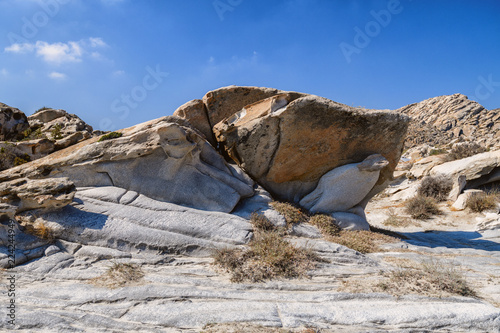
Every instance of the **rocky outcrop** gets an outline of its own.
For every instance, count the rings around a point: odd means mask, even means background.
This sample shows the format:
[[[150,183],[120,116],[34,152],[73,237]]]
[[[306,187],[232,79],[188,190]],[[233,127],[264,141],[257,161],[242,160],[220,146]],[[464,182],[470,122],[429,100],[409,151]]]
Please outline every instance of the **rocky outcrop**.
[[[65,110],[55,109],[45,109],[40,111],[39,111],[28,117],[28,120],[33,133],[37,130],[39,132],[35,135],[48,137],[50,139],[56,141],[56,149],[61,149],[82,140],[90,138],[92,135],[93,130],[91,126],[87,124],[76,115],[67,113]],[[68,140],[71,135],[72,138]],[[63,142],[62,139],[66,139]]]
[[[24,177],[31,178],[69,177],[77,186],[115,186],[142,194],[156,200],[205,210],[231,212],[241,198],[253,195],[253,182],[238,171],[235,167],[228,165],[212,146],[190,128],[182,125],[183,121],[174,117],[165,117],[122,130],[123,137],[100,142],[95,138],[84,141],[46,157],[0,173],[0,182]]]
[[[500,181],[500,151],[494,151],[475,155],[470,157],[437,165],[430,170],[431,175],[443,174],[448,175],[455,181],[454,186],[450,195],[453,195],[455,200],[459,193],[460,194],[463,189],[476,189],[481,186],[489,184],[491,185],[497,185]],[[460,177],[464,177],[464,181],[459,181]]]
[[[424,143],[436,146],[448,144],[451,140],[460,138],[477,141],[486,146],[494,146],[500,142],[500,114],[499,109],[492,110],[488,110],[478,103],[470,100],[465,95],[459,94],[453,94],[431,98],[421,102],[412,104],[396,110],[397,111],[411,116],[413,120],[410,125],[406,143],[406,147],[412,147]]]
[[[23,132],[29,129],[29,125],[28,120],[25,114],[19,110],[2,103],[0,103],[0,141],[14,141],[24,138]]]
[[[354,108],[316,96],[306,96],[296,93],[284,93],[248,106],[215,126],[214,131],[219,142],[233,159],[254,179],[279,199],[298,202],[316,187],[321,177],[328,172],[343,165],[360,162],[372,154],[380,154],[390,162],[382,169],[375,185],[382,185],[392,177],[392,173],[399,159],[409,118],[403,115],[386,111],[367,110]]]

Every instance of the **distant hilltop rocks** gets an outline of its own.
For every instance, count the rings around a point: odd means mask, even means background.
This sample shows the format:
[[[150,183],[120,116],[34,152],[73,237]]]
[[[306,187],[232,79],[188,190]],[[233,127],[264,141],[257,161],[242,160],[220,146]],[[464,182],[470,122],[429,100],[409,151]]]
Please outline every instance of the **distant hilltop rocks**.
[[[488,110],[478,103],[474,101],[469,100],[467,96],[460,94],[455,94],[431,98],[421,102],[408,105],[395,111],[409,115],[413,119],[409,127],[408,135],[406,141],[405,147],[410,148],[422,144],[427,144],[433,146],[440,146],[448,144],[453,140],[462,140],[475,141],[487,147],[497,146],[500,142],[500,109]]]
[[[91,126],[87,124],[74,114],[70,114],[63,110],[47,108],[42,108],[29,117],[19,110],[2,103],[0,103],[0,141],[0,170],[4,170],[43,157],[93,136],[93,130]]]

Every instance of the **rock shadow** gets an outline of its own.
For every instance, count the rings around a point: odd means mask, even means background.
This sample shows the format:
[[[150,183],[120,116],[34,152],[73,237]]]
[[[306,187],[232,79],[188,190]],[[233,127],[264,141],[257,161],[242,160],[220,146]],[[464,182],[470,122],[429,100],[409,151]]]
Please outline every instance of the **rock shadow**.
[[[474,231],[443,231],[431,230],[431,231],[408,233],[401,233],[407,237],[404,241],[412,245],[428,247],[433,248],[442,247],[458,249],[471,249],[489,251],[500,251],[500,243],[489,240],[481,239],[484,237],[481,233]]]
[[[44,220],[57,223],[63,227],[67,230],[71,229],[75,230],[76,229],[93,229],[97,230],[99,229],[103,229],[108,219],[108,215],[97,213],[84,211],[73,206],[68,205],[60,210],[43,215]]]

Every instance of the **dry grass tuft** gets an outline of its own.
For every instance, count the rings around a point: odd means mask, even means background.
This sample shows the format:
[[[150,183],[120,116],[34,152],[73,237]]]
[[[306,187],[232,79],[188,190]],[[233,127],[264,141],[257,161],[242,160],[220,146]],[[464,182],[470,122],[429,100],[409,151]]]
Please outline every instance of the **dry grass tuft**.
[[[408,268],[398,267],[397,269],[386,274],[388,280],[380,283],[377,285],[384,291],[396,294],[422,294],[430,296],[438,296],[440,297],[448,295],[476,296],[475,292],[469,285],[465,279],[464,275],[454,266],[442,263],[435,260],[423,261],[418,267],[412,267]]]
[[[307,214],[305,213],[299,208],[289,203],[283,202],[274,201],[269,204],[276,210],[276,211],[285,217],[286,222],[289,227],[294,224],[303,223],[307,222],[309,218]]]
[[[388,215],[387,219],[381,223],[386,226],[399,227],[408,227],[413,225],[417,226],[421,225],[417,222],[407,217],[404,217],[398,216],[394,209],[390,208],[388,210]]]
[[[345,230],[341,230],[339,234],[335,236],[326,237],[328,241],[343,245],[349,248],[364,254],[378,252],[382,251],[379,245],[389,243],[397,242],[399,240],[396,238],[379,232],[360,230],[355,231]]]
[[[45,224],[44,222],[40,222],[28,223],[23,223],[22,225],[24,228],[24,232],[42,239],[52,242],[55,240],[55,233],[53,229]]]
[[[109,267],[106,273],[102,275],[91,280],[91,283],[98,286],[101,286],[113,289],[135,284],[141,281],[144,276],[144,274],[139,265],[127,263],[115,263],[110,267]]]
[[[334,218],[328,215],[320,214],[316,214],[309,219],[309,223],[317,227],[321,231],[323,235],[330,236],[340,235],[339,234],[341,230],[335,223],[335,222]]]
[[[263,215],[261,215],[256,213],[252,213],[251,216],[250,221],[252,225],[255,230],[268,231],[273,231],[277,230],[277,228],[268,218]]]
[[[453,181],[449,176],[443,175],[439,175],[435,176],[426,176],[422,181],[419,188],[417,193],[421,196],[432,197],[438,201],[442,201],[446,200],[453,186]]]
[[[307,271],[316,267],[316,263],[323,261],[313,251],[306,249],[296,247],[283,238],[281,234],[277,231],[270,231],[266,232],[257,230],[254,235],[254,239],[249,244],[249,248],[245,250],[229,249],[217,250],[214,256],[214,263],[230,273],[232,282],[242,282],[244,281],[257,282],[279,278],[293,278],[304,277]]]
[[[428,219],[434,215],[441,214],[441,212],[438,207],[435,199],[434,198],[418,195],[408,200],[405,203],[406,211],[410,214],[412,218],[419,219]]]
[[[473,212],[481,212],[485,210],[494,209],[497,207],[498,201],[498,195],[495,193],[490,193],[478,192],[473,194],[467,199],[466,203],[466,207],[470,209]]]
[[[466,280],[462,272],[454,266],[433,259],[419,263],[410,259],[394,258],[387,258],[386,261],[398,265],[395,270],[366,278],[361,279],[357,278],[343,280],[341,290],[354,293],[379,292],[385,292],[397,296],[412,294],[423,295],[431,297],[444,297],[456,295],[472,297],[476,297],[476,293],[471,287]]]

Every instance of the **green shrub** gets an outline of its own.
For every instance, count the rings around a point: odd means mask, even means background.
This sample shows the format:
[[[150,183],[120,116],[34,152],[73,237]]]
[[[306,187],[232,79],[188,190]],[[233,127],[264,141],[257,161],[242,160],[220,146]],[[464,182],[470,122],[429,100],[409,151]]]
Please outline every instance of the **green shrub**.
[[[29,155],[25,154],[23,157],[19,157],[19,156],[14,157],[14,166],[18,166],[29,162],[31,161],[31,159]]]
[[[445,149],[441,148],[434,148],[430,150],[429,155],[429,156],[440,155],[447,153],[449,152]]]
[[[453,182],[449,176],[443,175],[439,175],[435,176],[426,176],[422,181],[417,193],[421,196],[425,196],[434,198],[438,201],[442,201],[446,200],[453,186]]]
[[[471,211],[476,212],[482,212],[482,211],[496,208],[498,202],[497,195],[493,194],[489,194],[482,192],[474,192],[468,198],[466,202],[466,207],[470,209]]]
[[[53,109],[51,108],[49,108],[44,106],[40,108],[33,113],[37,113],[45,110]]]
[[[61,125],[58,123],[56,123],[51,131],[52,138],[55,140],[58,140],[63,138],[61,130]]]
[[[109,140],[117,138],[122,137],[123,133],[119,132],[111,132],[109,133],[104,135],[97,141],[99,142],[106,141],[104,140]]]
[[[433,215],[441,213],[434,198],[419,195],[407,200],[405,204],[406,211],[415,219],[428,219]]]

